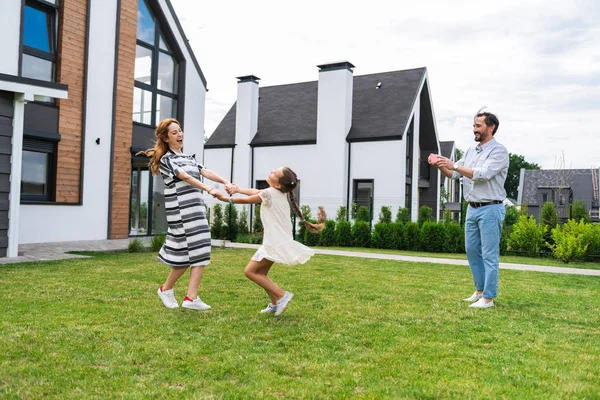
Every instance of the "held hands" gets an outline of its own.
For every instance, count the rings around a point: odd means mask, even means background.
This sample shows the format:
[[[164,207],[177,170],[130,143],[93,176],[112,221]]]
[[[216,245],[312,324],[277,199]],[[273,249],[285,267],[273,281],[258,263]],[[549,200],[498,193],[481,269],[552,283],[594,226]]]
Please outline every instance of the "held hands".
[[[239,190],[238,186],[235,184],[230,183],[225,185],[225,189],[228,194],[231,195],[238,192]]]
[[[227,202],[229,201],[230,197],[213,188],[208,193],[212,195],[215,198],[222,201]]]

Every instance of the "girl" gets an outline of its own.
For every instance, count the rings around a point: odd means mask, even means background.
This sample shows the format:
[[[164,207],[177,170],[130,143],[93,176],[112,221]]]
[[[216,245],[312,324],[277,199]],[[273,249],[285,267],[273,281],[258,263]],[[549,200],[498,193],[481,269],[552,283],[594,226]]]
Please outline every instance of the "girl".
[[[206,310],[212,308],[203,302],[198,295],[198,290],[205,266],[210,264],[211,237],[201,190],[204,190],[215,195],[218,191],[199,181],[201,175],[213,181],[223,183],[228,193],[236,187],[214,172],[207,169],[197,163],[194,157],[182,153],[184,134],[178,121],[171,117],[160,122],[155,131],[157,139],[154,148],[138,153],[150,157],[149,165],[153,175],[161,174],[164,180],[164,191],[168,228],[165,242],[158,255],[158,260],[170,267],[171,270],[165,282],[159,287],[157,294],[167,308],[179,308],[174,293],[174,285],[187,269],[191,267],[187,296],[183,300],[182,307],[197,310]]]
[[[239,204],[247,204],[262,203],[260,214],[264,229],[263,243],[251,259],[245,269],[246,277],[262,287],[271,299],[271,303],[261,312],[266,313],[274,312],[277,317],[284,312],[293,294],[283,290],[268,277],[268,273],[274,262],[289,265],[302,264],[308,261],[314,254],[313,250],[293,240],[292,233],[292,225],[290,217],[290,203],[300,219],[304,219],[297,205],[293,192],[298,183],[296,174],[290,169],[286,167],[281,167],[271,172],[266,181],[270,187],[264,190],[235,188],[233,192],[247,195],[249,197],[228,197],[220,193],[215,195],[219,200]],[[307,228],[312,232],[318,232],[324,228],[323,224],[316,225],[305,221]]]

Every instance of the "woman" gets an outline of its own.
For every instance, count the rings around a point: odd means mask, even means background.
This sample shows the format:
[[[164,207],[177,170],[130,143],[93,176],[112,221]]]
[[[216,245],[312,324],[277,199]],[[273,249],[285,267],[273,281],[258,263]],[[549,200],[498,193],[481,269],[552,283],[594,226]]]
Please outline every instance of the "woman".
[[[211,240],[209,225],[206,216],[206,210],[201,194],[201,190],[216,194],[219,192],[200,181],[200,175],[210,180],[224,184],[227,191],[232,191],[237,187],[212,171],[205,168],[197,163],[193,156],[182,153],[184,134],[177,119],[169,118],[160,122],[155,132],[157,139],[154,148],[138,153],[150,157],[149,165],[153,175],[161,174],[164,180],[165,205],[168,227],[165,243],[159,252],[158,260],[172,268],[166,280],[159,288],[157,294],[167,308],[178,308],[179,304],[175,298],[174,285],[187,269],[191,268],[187,294],[182,303],[183,308],[198,310],[206,310],[212,308],[202,301],[198,295],[198,290],[205,266],[210,263]]]

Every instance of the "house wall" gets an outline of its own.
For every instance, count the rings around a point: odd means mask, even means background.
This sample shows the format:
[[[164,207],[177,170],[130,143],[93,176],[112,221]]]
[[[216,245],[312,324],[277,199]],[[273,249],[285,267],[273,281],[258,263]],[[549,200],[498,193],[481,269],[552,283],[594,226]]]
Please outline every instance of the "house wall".
[[[19,230],[19,244],[77,240],[89,240],[106,239],[107,235],[109,181],[113,103],[113,85],[114,73],[116,11],[117,1],[90,0],[89,53],[85,99],[86,106],[85,117],[85,141],[83,195],[82,204],[77,206],[51,205],[21,205]],[[95,142],[100,138],[100,144]]]
[[[203,159],[197,156],[197,160],[207,168],[215,172],[226,179],[231,179],[231,162],[232,148],[224,148],[222,149],[205,149],[203,155]],[[205,183],[222,191],[224,190],[223,185],[205,179]],[[185,141],[187,141],[187,132]],[[233,183],[237,183],[235,179]]]
[[[19,53],[21,17],[22,5],[21,1],[10,0],[12,1],[2,0],[2,40],[0,40],[0,53],[3,57],[0,57],[0,73],[17,76],[19,65]]]
[[[9,217],[10,175],[11,177],[11,162],[12,146],[11,141],[13,133],[12,125],[14,112],[14,93],[10,92],[0,91],[0,257],[4,257],[7,255],[8,239]]]

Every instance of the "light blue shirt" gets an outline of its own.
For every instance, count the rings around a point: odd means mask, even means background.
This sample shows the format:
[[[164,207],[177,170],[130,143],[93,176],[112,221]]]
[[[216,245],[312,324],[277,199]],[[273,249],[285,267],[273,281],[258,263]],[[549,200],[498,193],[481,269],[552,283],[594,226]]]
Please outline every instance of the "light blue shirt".
[[[503,201],[506,197],[506,192],[504,188],[504,184],[506,179],[509,165],[509,155],[506,148],[494,139],[481,146],[478,144],[469,148],[457,164],[473,170],[473,178],[470,179],[454,171],[451,179],[457,179],[462,176],[464,198],[468,202],[488,202],[496,200]]]

